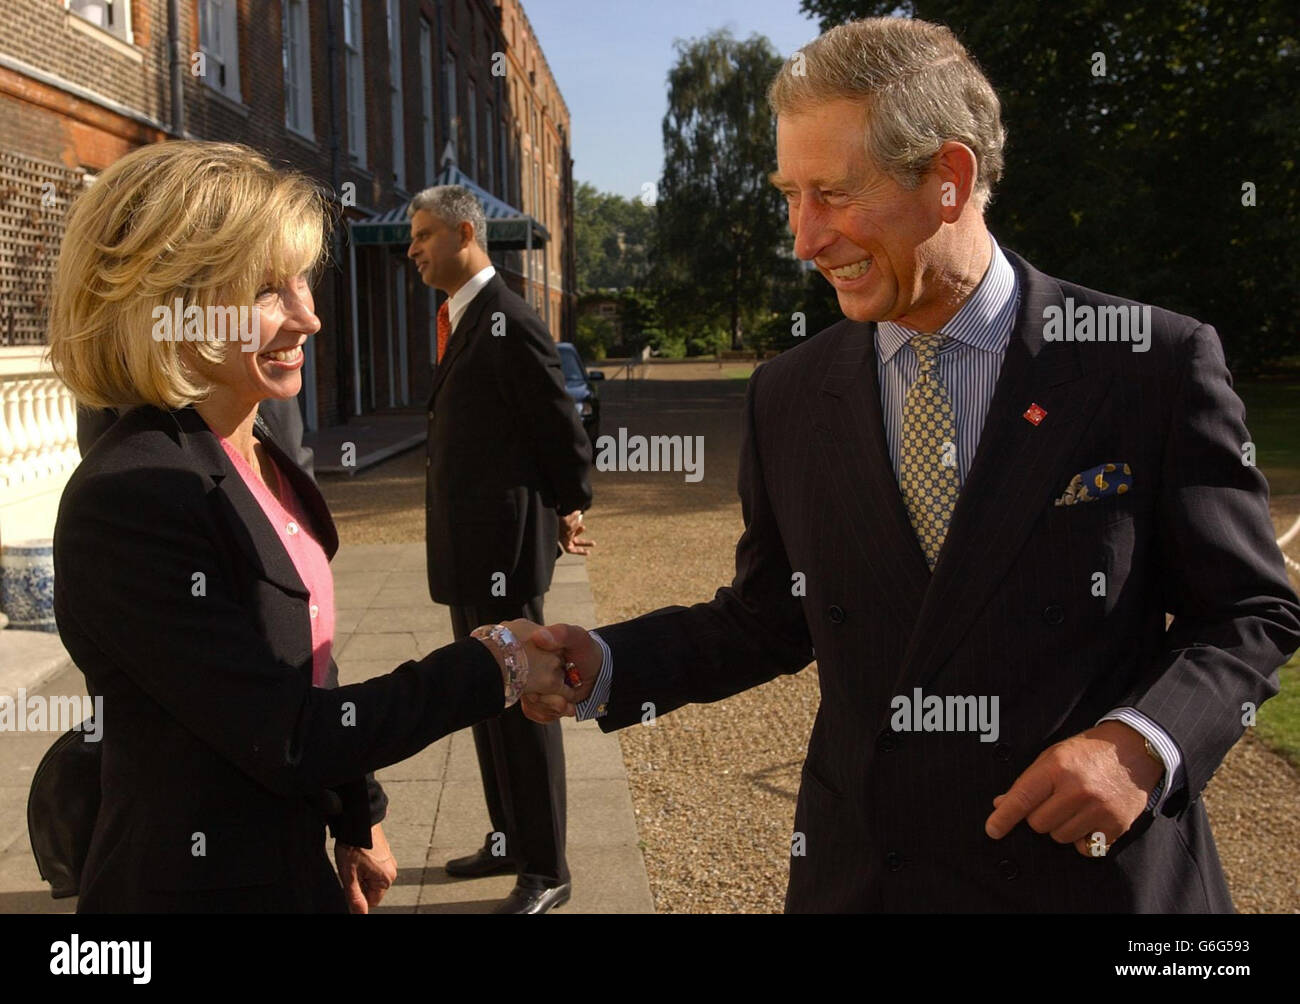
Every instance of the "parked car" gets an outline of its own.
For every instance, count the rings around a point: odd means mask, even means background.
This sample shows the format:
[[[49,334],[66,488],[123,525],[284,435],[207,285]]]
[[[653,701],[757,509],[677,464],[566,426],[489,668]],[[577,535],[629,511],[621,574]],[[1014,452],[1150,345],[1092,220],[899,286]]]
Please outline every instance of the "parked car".
[[[597,370],[587,370],[575,346],[571,343],[563,342],[557,344],[564,374],[566,389],[573,401],[594,449],[599,434],[600,402],[593,383],[605,380],[604,372]]]

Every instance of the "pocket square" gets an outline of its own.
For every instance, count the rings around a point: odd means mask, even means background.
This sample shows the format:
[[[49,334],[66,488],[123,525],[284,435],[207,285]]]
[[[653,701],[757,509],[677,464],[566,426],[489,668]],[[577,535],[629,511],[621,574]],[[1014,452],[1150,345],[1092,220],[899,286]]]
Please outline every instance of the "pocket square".
[[[1064,494],[1054,502],[1054,506],[1068,506],[1126,493],[1132,488],[1133,478],[1130,466],[1126,463],[1105,463],[1081,472],[1073,476]]]

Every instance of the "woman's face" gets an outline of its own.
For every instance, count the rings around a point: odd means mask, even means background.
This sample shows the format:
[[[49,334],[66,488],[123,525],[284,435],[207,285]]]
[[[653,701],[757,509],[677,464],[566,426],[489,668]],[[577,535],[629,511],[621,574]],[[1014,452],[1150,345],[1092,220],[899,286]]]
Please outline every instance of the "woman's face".
[[[219,365],[203,364],[202,373],[213,384],[212,395],[225,397],[232,405],[236,402],[254,407],[267,398],[290,399],[298,394],[302,385],[301,371],[305,361],[305,346],[309,338],[320,330],[321,324],[314,311],[314,302],[307,276],[301,275],[280,285],[268,282],[258,293],[248,320],[253,337],[228,342],[225,357]]]

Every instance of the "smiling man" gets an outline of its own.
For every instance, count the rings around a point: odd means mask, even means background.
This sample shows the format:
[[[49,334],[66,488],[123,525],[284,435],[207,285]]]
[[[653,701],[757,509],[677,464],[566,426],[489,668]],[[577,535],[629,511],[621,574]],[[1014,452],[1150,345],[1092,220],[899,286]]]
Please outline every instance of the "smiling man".
[[[1199,795],[1244,728],[1245,712],[1277,692],[1276,670],[1300,644],[1300,613],[1274,540],[1263,476],[1240,460],[1249,436],[1213,328],[1153,307],[1148,352],[1115,341],[1061,342],[1044,333],[1044,318],[1067,302],[1107,315],[1126,301],[1045,275],[992,239],[983,212],[1001,172],[1004,133],[996,93],[948,29],[921,21],[876,18],[831,29],[784,66],[768,94],[777,118],[777,186],[786,196],[796,252],[834,285],[845,319],[759,369],[749,383],[739,484],[745,522],[733,582],[708,603],[662,610],[590,633],[567,625],[553,631],[585,677],[582,704],[533,700],[526,712],[539,720],[575,712],[610,731],[693,702],[715,701],[817,661],[822,699],[802,772],[786,908],[792,911],[1227,911],[1233,908]],[[895,715],[900,697],[941,708],[997,707],[996,742],[957,716]]]

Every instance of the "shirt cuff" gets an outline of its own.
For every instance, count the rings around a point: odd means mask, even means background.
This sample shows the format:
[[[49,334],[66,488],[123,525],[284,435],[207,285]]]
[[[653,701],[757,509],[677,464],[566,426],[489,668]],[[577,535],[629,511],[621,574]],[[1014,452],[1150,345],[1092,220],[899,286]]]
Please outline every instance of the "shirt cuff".
[[[1149,741],[1165,765],[1165,772],[1148,800],[1147,809],[1157,813],[1169,795],[1180,784],[1181,755],[1177,746],[1167,732],[1144,714],[1130,706],[1112,710],[1099,721],[1116,720],[1131,727]]]
[[[600,671],[592,691],[588,698],[576,706],[576,720],[581,721],[604,717],[606,713],[612,684],[612,657],[609,647],[595,630],[589,632],[591,638],[598,644],[602,651],[602,662]]]

